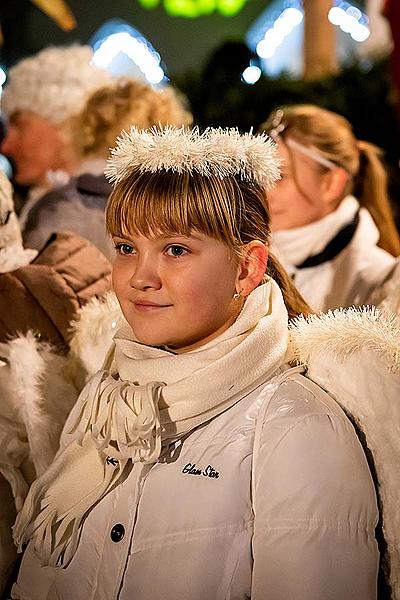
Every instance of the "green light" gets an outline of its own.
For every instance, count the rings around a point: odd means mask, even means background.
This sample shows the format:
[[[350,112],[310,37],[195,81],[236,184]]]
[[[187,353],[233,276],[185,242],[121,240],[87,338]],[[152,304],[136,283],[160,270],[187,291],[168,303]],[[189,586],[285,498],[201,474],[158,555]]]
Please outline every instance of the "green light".
[[[247,0],[217,0],[217,8],[220,13],[224,16],[228,17],[236,15],[243,7]]]
[[[228,17],[236,15],[243,7],[247,0],[163,0],[163,4],[166,11],[169,15],[193,19],[201,16],[210,14],[216,11],[220,12],[223,16]],[[161,0],[139,0],[139,3],[146,9],[155,9],[159,4]]]
[[[178,16],[188,18],[195,18],[199,16],[199,13],[196,4],[196,0],[164,0],[164,5],[166,12],[172,16]]]
[[[205,15],[213,13],[216,9],[216,0],[197,0],[197,4],[199,9],[199,13],[202,15]]]
[[[160,0],[139,0],[139,2],[143,7],[144,8],[150,10],[156,8],[159,4]]]

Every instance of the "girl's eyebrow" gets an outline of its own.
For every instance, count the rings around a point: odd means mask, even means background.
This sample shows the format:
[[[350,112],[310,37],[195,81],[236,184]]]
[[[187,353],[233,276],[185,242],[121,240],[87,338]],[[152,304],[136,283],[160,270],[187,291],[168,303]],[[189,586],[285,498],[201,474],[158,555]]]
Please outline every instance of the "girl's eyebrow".
[[[153,239],[163,241],[170,239],[170,240],[177,239],[182,239],[189,240],[193,239],[197,241],[203,241],[203,236],[199,233],[193,232],[192,234],[188,235],[176,233],[157,234],[149,239]],[[116,234],[111,236],[113,240],[133,241],[133,237],[129,236],[130,237],[124,237]]]
[[[194,232],[189,235],[181,234],[177,233],[175,234],[169,233],[171,234],[161,234],[156,236],[156,238],[161,240],[178,238],[187,240],[194,239],[201,241],[202,241],[203,238],[202,238],[201,234],[197,234]]]

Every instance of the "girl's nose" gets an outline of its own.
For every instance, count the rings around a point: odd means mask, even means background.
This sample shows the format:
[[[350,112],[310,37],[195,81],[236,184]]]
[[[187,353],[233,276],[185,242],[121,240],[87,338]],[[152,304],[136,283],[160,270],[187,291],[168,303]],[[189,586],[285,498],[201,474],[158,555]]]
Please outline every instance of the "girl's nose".
[[[136,263],[135,268],[130,280],[130,286],[138,290],[155,289],[160,289],[162,284],[158,273],[157,262],[150,257],[139,257]]]

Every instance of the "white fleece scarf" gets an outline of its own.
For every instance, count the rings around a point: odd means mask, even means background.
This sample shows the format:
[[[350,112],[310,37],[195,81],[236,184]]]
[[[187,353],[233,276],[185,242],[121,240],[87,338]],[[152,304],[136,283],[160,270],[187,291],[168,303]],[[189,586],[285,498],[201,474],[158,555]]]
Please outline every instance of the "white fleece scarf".
[[[360,206],[356,198],[349,195],[344,198],[336,210],[321,219],[301,227],[297,227],[292,229],[276,231],[272,233],[272,248],[274,249],[286,268],[291,272],[294,270],[294,266],[301,264],[304,260],[321,252],[339,231],[346,225],[351,222]]]
[[[174,355],[167,351],[143,345],[134,340],[129,329],[125,326],[115,335],[115,351],[112,371],[99,371],[83,390],[78,403],[76,423],[72,427],[73,441],[57,455],[52,465],[32,486],[14,527],[14,538],[20,549],[30,538],[44,565],[66,567],[75,553],[83,522],[89,511],[114,487],[126,478],[135,462],[155,463],[160,456],[162,445],[166,446],[227,409],[240,400],[245,394],[273,376],[284,362],[288,344],[287,313],[279,286],[271,279],[250,294],[239,317],[231,327],[217,338],[190,353]]]

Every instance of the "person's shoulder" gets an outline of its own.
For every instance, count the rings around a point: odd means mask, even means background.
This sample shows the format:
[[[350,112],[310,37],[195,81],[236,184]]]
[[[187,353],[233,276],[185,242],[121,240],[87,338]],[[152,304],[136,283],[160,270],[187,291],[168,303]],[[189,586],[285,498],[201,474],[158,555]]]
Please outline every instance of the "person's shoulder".
[[[315,382],[311,380],[301,373],[293,373],[286,378],[278,387],[269,404],[265,414],[265,422],[270,422],[278,420],[289,427],[297,422],[302,421],[314,416],[320,416],[325,415],[337,419],[347,421],[347,417],[336,401],[323,389]]]
[[[77,193],[76,180],[72,177],[65,185],[52,189],[46,192],[35,204],[32,208],[29,214],[34,215],[42,211],[42,210],[49,209],[53,207],[63,200],[68,200]]]
[[[321,448],[325,445],[325,451],[328,452],[339,444],[343,447],[357,447],[358,453],[359,441],[354,427],[337,401],[314,381],[300,373],[294,373],[286,378],[277,388],[264,410],[261,410],[259,418],[261,420],[259,424],[260,433],[258,443],[268,453],[274,453],[278,450],[286,447],[289,443],[303,447],[303,445]]]
[[[47,218],[54,218],[54,215],[60,213],[62,214],[66,205],[68,205],[79,196],[74,181],[72,180],[65,185],[46,192],[32,207],[28,213],[23,233],[24,238],[24,242],[29,241],[29,237],[27,241],[25,236],[29,236],[33,230],[34,231],[40,228],[41,224],[45,223]]]
[[[290,529],[292,534],[318,529],[333,532],[366,530],[373,534],[377,518],[376,496],[373,482],[366,458],[354,427],[335,400],[317,384],[300,373],[287,378],[276,390],[260,423],[260,436],[256,431],[253,465],[256,516],[263,521],[268,521],[283,530]]]
[[[257,444],[263,453],[280,461],[279,457],[289,455],[295,460],[297,451],[304,461],[307,456],[312,463],[319,456],[318,461],[323,453],[328,462],[332,461],[336,464],[342,462],[342,455],[347,454],[343,462],[352,461],[358,465],[364,461],[357,433],[353,425],[335,398],[328,393],[314,381],[302,374],[296,373],[286,378],[278,387],[265,410],[260,412],[259,435]]]

